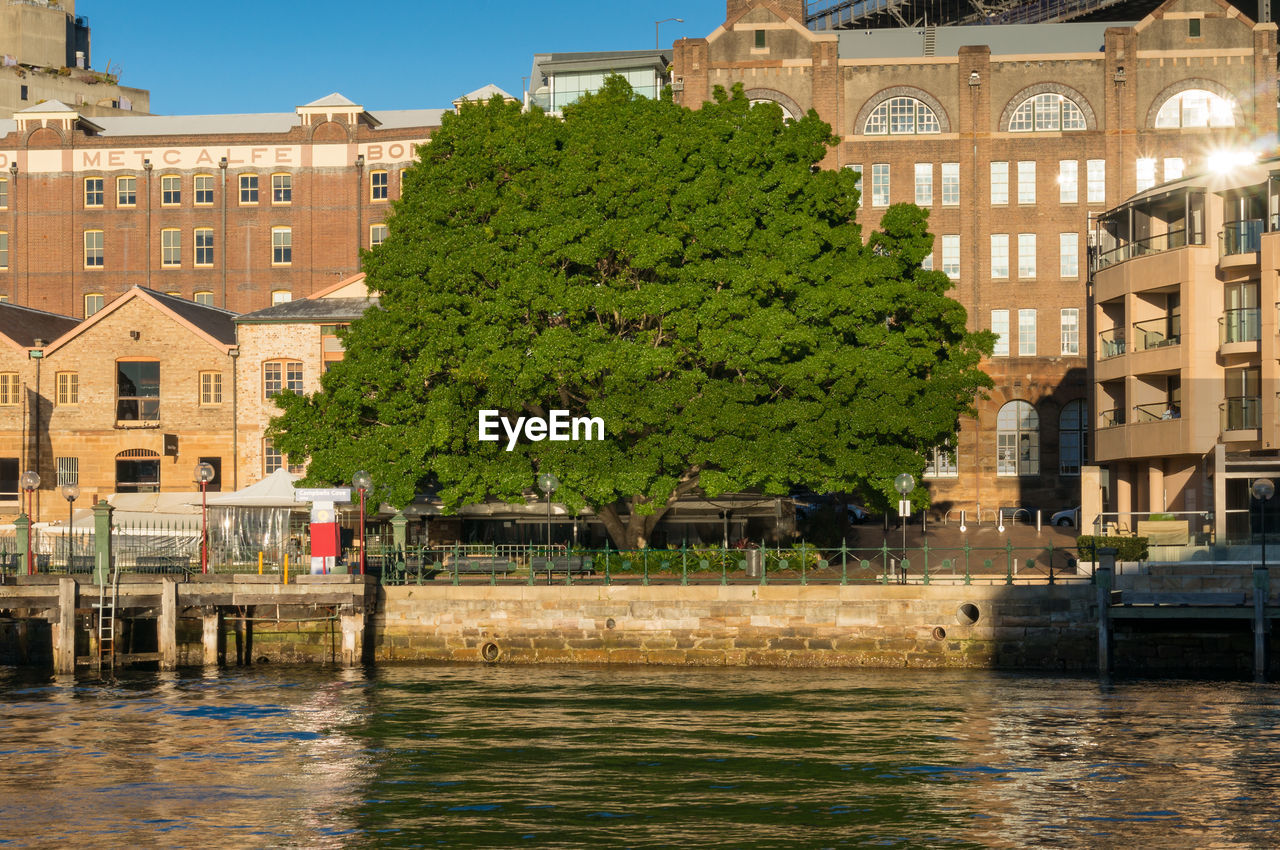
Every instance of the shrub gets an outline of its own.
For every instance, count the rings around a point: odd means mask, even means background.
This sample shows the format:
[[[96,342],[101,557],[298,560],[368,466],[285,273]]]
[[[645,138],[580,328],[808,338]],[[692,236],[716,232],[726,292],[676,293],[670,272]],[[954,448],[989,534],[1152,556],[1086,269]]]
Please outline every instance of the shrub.
[[[1082,535],[1077,538],[1077,550],[1082,560],[1097,561],[1096,548],[1111,547],[1117,550],[1116,561],[1145,561],[1148,556],[1148,537],[1115,537],[1088,535]]]

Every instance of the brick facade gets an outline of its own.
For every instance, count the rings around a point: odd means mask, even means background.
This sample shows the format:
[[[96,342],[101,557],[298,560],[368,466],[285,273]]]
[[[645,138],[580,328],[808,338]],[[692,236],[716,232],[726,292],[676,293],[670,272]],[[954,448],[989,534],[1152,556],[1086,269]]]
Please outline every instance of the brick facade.
[[[1210,152],[1219,147],[1274,145],[1276,134],[1276,26],[1254,23],[1219,0],[1171,0],[1134,26],[1044,24],[1025,28],[987,27],[939,28],[935,31],[809,32],[797,10],[765,2],[728,1],[726,23],[705,39],[682,39],[675,43],[673,78],[677,101],[694,108],[711,98],[713,87],[741,83],[754,97],[815,110],[841,140],[824,167],[860,167],[864,178],[860,222],[869,234],[887,205],[873,197],[873,165],[888,167],[888,203],[916,202],[916,165],[928,169],[930,225],[936,236],[934,268],[943,268],[943,236],[958,240],[953,295],[967,308],[972,329],[992,329],[994,310],[1007,311],[1009,353],[984,363],[996,386],[978,405],[977,420],[964,420],[958,439],[958,475],[927,481],[937,513],[1024,504],[1050,511],[1079,504],[1079,466],[1065,463],[1059,448],[1059,420],[1067,403],[1087,399],[1090,334],[1086,306],[1089,219],[1138,190],[1138,159],[1155,161],[1157,183],[1178,158],[1189,175],[1204,169]],[[1039,418],[1040,461],[1037,474],[1002,474],[997,455],[997,417],[1009,401],[1028,401]],[[1154,116],[1170,98],[1187,89],[1206,90],[1234,102],[1233,128],[1156,129]],[[1079,106],[1085,129],[1021,132],[1009,128],[1014,111],[1027,99],[1041,93],[1060,94]],[[933,109],[939,131],[920,134],[868,134],[867,120],[877,106],[894,96],[912,97]],[[1062,310],[1078,310],[1078,347],[1063,355]],[[1020,354],[1019,311],[1034,311],[1034,355]],[[992,276],[992,235],[1008,238],[1008,274]],[[1000,203],[992,197],[991,163],[1008,164],[1008,200]],[[1019,203],[1018,163],[1034,163],[1034,200]],[[1075,275],[1062,275],[1061,234],[1075,234]],[[1064,197],[1058,180],[1063,160],[1076,164],[1076,198]],[[1035,269],[1019,274],[1019,235],[1035,247]],[[1090,201],[1088,162],[1101,163],[1106,188]],[[959,196],[950,204],[943,199],[944,166],[958,174]],[[771,99],[757,94],[765,89],[780,93]]]

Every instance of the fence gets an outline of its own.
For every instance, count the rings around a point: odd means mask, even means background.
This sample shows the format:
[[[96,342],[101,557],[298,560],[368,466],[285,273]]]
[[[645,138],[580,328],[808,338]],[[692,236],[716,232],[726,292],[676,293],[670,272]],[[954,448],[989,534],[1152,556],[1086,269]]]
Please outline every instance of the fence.
[[[1054,547],[1052,542],[1034,546],[1015,546],[1010,539],[1003,547],[932,547],[927,544],[905,550],[885,544],[875,548],[821,548],[802,543],[792,548],[725,549],[721,548],[620,549],[561,549],[548,555],[544,547],[506,547],[506,553],[480,547],[384,549],[370,551],[367,568],[385,584],[463,583],[664,584],[719,584],[742,583],[777,584],[1004,583],[1036,583],[1075,579],[1075,550]]]

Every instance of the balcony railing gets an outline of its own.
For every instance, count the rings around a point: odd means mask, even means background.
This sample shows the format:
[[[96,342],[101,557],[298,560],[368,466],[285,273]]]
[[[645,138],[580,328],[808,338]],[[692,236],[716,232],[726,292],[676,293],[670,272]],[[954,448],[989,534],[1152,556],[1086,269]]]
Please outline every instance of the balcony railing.
[[[1115,409],[1101,411],[1099,414],[1099,427],[1111,427],[1125,424],[1124,408],[1117,408]]]
[[[1236,255],[1260,251],[1261,236],[1264,231],[1264,219],[1249,219],[1225,223],[1223,231],[1219,234],[1220,248],[1220,256]]]
[[[1136,405],[1135,410],[1134,423],[1140,423],[1176,419],[1180,418],[1180,412],[1176,406],[1168,402]]]
[[[1220,336],[1220,342],[1224,344],[1230,343],[1251,342],[1260,340],[1260,308],[1239,308],[1226,310],[1223,316],[1219,318]]]
[[[1098,253],[1094,268],[1099,269],[1133,258],[1185,247],[1187,243],[1187,235],[1185,227],[1164,233],[1131,241],[1105,252]]]
[[[1261,398],[1257,396],[1245,396],[1241,397],[1228,397],[1220,404],[1221,424],[1221,430],[1226,431],[1257,429],[1261,427]]]
[[[1099,341],[1098,354],[1100,360],[1124,354],[1126,350],[1125,329],[1121,327],[1100,332],[1098,336]]]
[[[1141,322],[1135,324],[1135,351],[1146,350],[1178,345],[1180,341],[1180,313]]]

